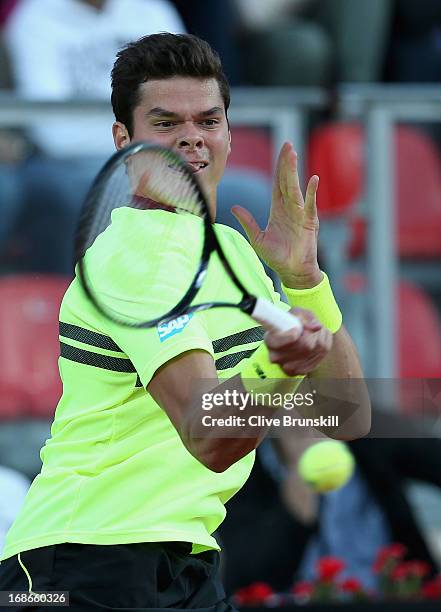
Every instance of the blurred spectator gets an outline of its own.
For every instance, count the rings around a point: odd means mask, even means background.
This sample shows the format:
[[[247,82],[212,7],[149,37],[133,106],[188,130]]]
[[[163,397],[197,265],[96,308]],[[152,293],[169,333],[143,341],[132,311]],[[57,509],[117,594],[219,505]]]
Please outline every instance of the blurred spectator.
[[[0,0],[0,28],[2,28],[15,7],[18,1],[19,0]]]
[[[21,207],[23,194],[18,167],[27,154],[28,148],[27,140],[21,130],[0,129],[0,191],[2,199],[2,222],[0,226],[0,254],[17,221]],[[10,68],[8,55],[2,31],[0,29],[0,91],[7,91],[13,89],[13,81]],[[15,3],[3,0],[0,6],[0,27],[5,23]]]
[[[237,45],[237,32],[239,25],[239,15],[234,0],[204,0],[202,11],[200,0],[172,0],[182,17],[189,33],[193,34],[207,41],[220,55],[225,72],[231,85],[235,86],[240,84],[240,57]]]
[[[5,537],[17,514],[23,502],[30,485],[30,481],[25,476],[19,472],[10,468],[0,466],[0,554],[3,548]]]
[[[406,426],[397,415],[375,412],[373,435],[396,435],[396,438],[389,437],[367,438],[347,443],[356,461],[356,471],[350,481],[342,488],[319,497],[298,477],[296,466],[298,458],[306,445],[314,443],[314,439],[299,439],[298,436],[284,439],[265,440],[257,451],[256,462],[252,475],[243,488],[228,504],[227,518],[219,528],[225,556],[224,574],[227,593],[231,594],[236,590],[257,581],[265,581],[277,590],[289,590],[296,577],[301,580],[313,580],[316,575],[316,561],[322,556],[334,556],[345,560],[346,568],[342,576],[356,576],[366,588],[375,588],[377,584],[372,568],[379,549],[393,542],[401,542],[407,549],[409,558],[428,562],[432,575],[438,571],[436,562],[409,501],[407,486],[410,480],[422,481],[441,487],[441,478],[437,467],[441,456],[441,440],[427,437],[412,437],[424,434],[413,424]],[[256,533],[262,534],[256,542]]]
[[[421,0],[417,2],[413,0],[396,0],[394,24],[387,70],[387,74],[390,80],[401,82],[441,82],[441,0]]]
[[[387,41],[392,0],[296,0],[235,0],[241,10],[244,31],[242,37],[244,75],[249,84],[275,86],[327,86],[337,82],[366,82],[379,80],[383,65],[385,48]]]
[[[9,59],[6,47],[2,30],[0,30],[0,89],[10,89],[13,85]]]
[[[332,42],[327,32],[318,24],[304,17],[303,10],[315,0],[269,0],[265,2],[258,0],[237,0],[242,15],[243,31],[241,38],[242,48],[243,76],[248,84],[268,86],[319,86],[327,84],[331,81],[333,54]]]
[[[229,596],[236,590],[257,581],[265,581],[277,590],[287,590],[293,584],[293,577],[301,561],[307,544],[317,529],[317,497],[297,474],[297,460],[307,441],[297,439],[283,448],[281,439],[263,440],[257,451],[255,464],[251,476],[242,489],[227,503],[227,517],[218,530],[221,538],[223,553],[223,578],[226,591]]]
[[[110,73],[116,53],[123,44],[147,34],[164,30],[175,32],[184,31],[184,26],[174,7],[166,0],[21,0],[6,23],[5,36],[17,93],[26,99],[45,100],[95,99],[110,101]],[[114,150],[111,134],[111,119],[109,102],[109,117],[102,120],[86,116],[80,120],[55,119],[33,126],[31,135],[39,150],[24,163],[21,177],[26,191],[24,205],[33,243],[31,269],[68,274],[72,272],[72,254],[69,248],[81,203],[93,178],[105,160]]]
[[[392,10],[394,0],[338,0],[316,0],[316,8],[312,7],[311,17],[317,19],[331,35],[334,48],[334,65],[333,74],[335,82],[373,82],[380,81],[384,64],[384,60],[390,33],[390,26]]]
[[[425,540],[408,498],[406,487],[410,479],[426,482],[441,487],[441,478],[437,466],[441,457],[441,439],[399,437],[404,432],[397,430],[397,438],[368,438],[350,442],[349,447],[356,459],[357,469],[352,479],[345,487],[321,497],[319,514],[319,530],[308,546],[299,571],[299,578],[309,580],[315,576],[316,561],[321,557],[330,555],[342,558],[346,563],[346,568],[341,577],[356,576],[366,588],[371,589],[377,587],[377,578],[371,570],[379,549],[393,542],[399,542],[405,546],[409,558],[428,562],[432,575],[438,571],[432,552]],[[399,418],[392,414],[380,416],[386,427],[400,426]]]
[[[184,32],[185,27],[177,11],[168,0],[21,0],[8,20],[5,33],[18,95],[28,99],[49,100],[96,99],[110,101],[110,72],[117,50],[127,42],[156,31]],[[23,165],[20,184],[24,190],[25,227],[30,235],[26,237],[30,255],[26,260],[26,270],[71,274],[73,233],[82,201],[96,173],[114,149],[111,133],[110,103],[109,117],[101,120],[86,116],[80,120],[53,119],[32,127],[31,136],[38,149]],[[264,177],[242,171],[227,171],[220,188],[218,204],[221,220],[229,224],[235,222],[228,209],[238,203],[248,206],[262,223],[266,223],[270,200],[271,187]],[[215,46],[227,52],[227,35],[222,34],[222,29],[213,26],[211,33],[208,28],[205,32]],[[183,11],[198,33],[205,33],[194,5],[190,1]],[[9,189],[10,227],[17,215],[16,200],[19,196],[15,182],[5,186]],[[219,13],[221,6],[215,1],[213,5]],[[6,179],[11,183],[11,177],[6,170]]]
[[[28,148],[28,143],[20,131],[10,130],[0,130],[0,177],[1,209],[2,221],[0,225],[0,254],[15,227],[21,211],[24,194],[23,186],[20,178],[19,165],[27,154]]]
[[[348,484],[340,490],[333,491],[321,497],[319,507],[319,524],[318,533],[311,539],[297,573],[300,580],[314,580],[318,560],[323,557],[332,556],[344,560],[345,567],[341,575],[343,579],[347,577],[356,577],[367,590],[375,590],[377,586],[377,578],[372,570],[378,551],[392,541],[387,521],[378,503],[373,496],[358,467]]]
[[[110,99],[110,72],[118,49],[131,40],[159,31],[183,32],[184,26],[176,11],[167,0],[21,0],[6,24],[5,37],[8,47],[18,94],[24,98],[37,100]],[[90,117],[84,117],[79,125],[70,123],[65,120],[53,121],[43,126],[37,125],[33,130],[34,140],[45,154],[58,158],[84,156],[84,150],[89,155],[107,155],[113,151],[113,142],[107,118],[100,121]]]

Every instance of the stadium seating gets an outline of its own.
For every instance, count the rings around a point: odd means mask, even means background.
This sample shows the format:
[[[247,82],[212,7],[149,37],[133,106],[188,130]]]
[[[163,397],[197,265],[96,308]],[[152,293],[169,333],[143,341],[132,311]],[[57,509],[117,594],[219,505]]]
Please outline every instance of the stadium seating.
[[[407,281],[401,280],[398,285],[397,292],[397,338],[398,376],[402,378],[441,378],[441,319],[436,307],[425,290],[417,285]],[[363,275],[356,273],[351,273],[346,276],[344,285],[349,295],[362,294],[368,292],[367,279]]]
[[[270,136],[266,130],[261,128],[237,127],[231,128],[232,138],[232,151],[228,161],[228,167],[250,169],[258,171],[272,179],[273,147]]]
[[[421,416],[438,419],[440,410],[439,395],[441,373],[441,321],[436,308],[425,291],[413,284],[406,282],[401,282],[398,289],[398,344],[397,348],[398,364],[398,370],[400,378],[399,391],[399,406],[401,414]],[[435,379],[432,381],[425,381],[421,379]],[[434,384],[435,388],[431,389]]]
[[[435,378],[441,378],[441,321],[436,308],[424,290],[411,283],[401,282],[399,286],[398,307],[398,339],[399,371],[402,378],[416,377]]]
[[[397,205],[399,213],[399,240],[400,254],[405,257],[441,257],[441,161],[436,146],[424,132],[406,127],[399,127],[396,136],[397,168],[396,184],[397,188]]]
[[[58,320],[60,303],[70,280],[62,277],[22,275],[24,276],[9,276],[0,278],[0,361],[2,365],[0,369],[0,419],[23,417],[48,418],[53,416],[54,410],[61,393],[61,385],[57,363],[59,353]]]
[[[395,174],[398,247],[400,256],[406,258],[441,257],[441,161],[436,147],[425,133],[417,129],[406,126],[398,126],[395,131]],[[364,250],[364,223],[357,211],[357,206],[363,197],[363,188],[365,177],[364,136],[361,126],[356,123],[332,123],[316,129],[309,142],[307,166],[309,175],[316,173],[320,175],[321,182],[318,197],[318,204],[321,217],[324,218],[347,214],[351,216],[352,239],[351,254],[359,255]]]
[[[318,128],[313,132],[309,141],[307,155],[307,175],[319,174],[320,178],[320,185],[318,193],[318,203],[321,217],[332,218],[352,210],[356,205],[361,196],[364,170],[364,157],[361,126],[354,123],[332,123]]]
[[[366,222],[361,214],[365,175],[365,155],[364,136],[361,126],[356,123],[332,123],[316,129],[309,142],[307,165],[309,174],[318,173],[321,179],[318,200],[319,213],[322,223],[321,241],[325,262],[329,262],[335,279],[344,276],[352,268],[347,258],[361,255],[365,249]],[[425,132],[406,126],[398,126],[394,132],[395,152],[395,171],[398,254],[406,263],[419,261],[428,279],[427,258],[441,258],[441,161],[435,146]],[[398,375],[404,378],[416,377],[441,377],[441,323],[435,307],[425,291],[414,285],[403,282],[399,284],[397,300],[398,310]],[[345,299],[349,305],[347,320],[353,320],[353,332],[362,348],[367,346],[369,334],[366,323],[365,302],[355,300],[350,290]],[[439,279],[439,271],[435,278]]]

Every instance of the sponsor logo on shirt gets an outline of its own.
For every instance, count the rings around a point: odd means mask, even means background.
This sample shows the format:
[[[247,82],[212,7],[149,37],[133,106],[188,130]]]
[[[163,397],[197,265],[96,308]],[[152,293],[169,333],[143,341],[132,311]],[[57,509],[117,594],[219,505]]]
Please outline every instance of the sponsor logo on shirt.
[[[157,325],[157,329],[160,341],[163,342],[174,335],[183,331],[183,330],[189,322],[193,315],[193,314],[182,315],[166,323]]]

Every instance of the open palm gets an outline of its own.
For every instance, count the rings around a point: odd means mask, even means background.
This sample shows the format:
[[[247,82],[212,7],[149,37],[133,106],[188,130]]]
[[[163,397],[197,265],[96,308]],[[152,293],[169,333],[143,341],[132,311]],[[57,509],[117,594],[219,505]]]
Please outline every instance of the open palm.
[[[285,285],[300,288],[302,284],[314,280],[319,281],[321,276],[317,261],[317,244],[319,223],[317,214],[316,199],[319,177],[314,174],[309,181],[304,199],[300,186],[297,165],[297,156],[290,143],[285,143],[280,151],[274,181],[271,209],[267,226],[263,231],[258,225],[252,214],[246,209],[240,206],[233,207],[232,211],[244,229],[252,246],[260,258],[277,273]]]

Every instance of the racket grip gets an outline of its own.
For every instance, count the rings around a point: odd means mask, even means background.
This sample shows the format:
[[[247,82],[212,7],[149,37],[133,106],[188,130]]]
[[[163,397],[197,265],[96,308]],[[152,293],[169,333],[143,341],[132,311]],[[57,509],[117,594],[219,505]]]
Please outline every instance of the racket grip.
[[[287,331],[295,328],[302,332],[303,328],[302,323],[298,317],[288,312],[286,312],[278,308],[269,301],[263,298],[257,298],[255,306],[251,314],[252,317],[262,325],[265,329],[273,329],[279,331]]]

